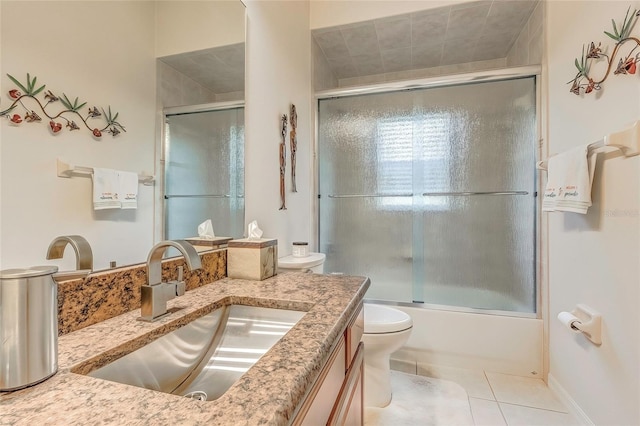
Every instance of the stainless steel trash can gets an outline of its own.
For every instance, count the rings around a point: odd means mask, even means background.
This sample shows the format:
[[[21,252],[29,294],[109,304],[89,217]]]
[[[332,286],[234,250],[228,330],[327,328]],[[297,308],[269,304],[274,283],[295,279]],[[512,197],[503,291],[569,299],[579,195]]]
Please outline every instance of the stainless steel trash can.
[[[25,269],[9,269],[0,271],[0,341],[2,345],[0,352],[0,391],[11,391],[41,382],[55,374],[58,367],[58,342],[57,285],[52,276],[59,269],[55,266],[38,266]]]

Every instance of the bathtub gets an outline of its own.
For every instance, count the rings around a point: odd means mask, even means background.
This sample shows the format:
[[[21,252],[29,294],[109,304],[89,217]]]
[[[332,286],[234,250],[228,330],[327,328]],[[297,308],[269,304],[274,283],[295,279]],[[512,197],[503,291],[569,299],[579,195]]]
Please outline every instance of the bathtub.
[[[543,321],[532,314],[501,311],[490,311],[424,304],[417,305],[371,300],[364,300],[368,303],[380,304],[394,307],[409,314],[413,320],[413,330],[405,346],[393,354],[391,359],[479,370],[539,378],[543,378]]]

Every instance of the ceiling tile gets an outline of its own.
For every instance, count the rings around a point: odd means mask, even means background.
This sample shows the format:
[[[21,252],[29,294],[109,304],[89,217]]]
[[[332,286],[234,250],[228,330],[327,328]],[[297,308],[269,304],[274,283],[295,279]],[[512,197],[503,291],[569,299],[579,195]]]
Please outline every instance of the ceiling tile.
[[[429,68],[439,66],[442,57],[443,47],[443,43],[438,43],[434,44],[430,44],[412,47],[412,64],[414,69]]]
[[[381,53],[382,61],[385,73],[389,72],[406,71],[412,69],[412,56],[411,47],[407,47],[398,49],[382,50]]]
[[[456,64],[473,61],[473,58],[475,53],[476,37],[471,37],[469,38],[462,38],[447,40],[444,45],[441,65],[445,65]]]
[[[328,31],[324,31],[320,33],[313,31],[313,36],[327,58],[334,58],[349,57],[349,52],[344,39],[339,29]]]
[[[382,74],[386,76],[411,75],[410,70],[443,69],[465,71],[465,65],[473,61],[503,59],[526,24],[539,0],[483,0],[469,2],[364,22],[314,30],[312,34],[328,61],[337,79],[353,79],[358,77],[360,82],[364,76]]]
[[[445,10],[436,9],[424,12],[412,13],[411,18],[412,45],[420,45],[437,43],[443,40],[446,32],[449,13],[449,8],[445,8]]]
[[[499,40],[480,38],[476,46],[474,56],[475,61],[501,58],[505,58],[512,43],[512,40],[503,39]]]
[[[494,1],[490,0],[481,0],[479,1],[467,2],[455,4],[451,6],[451,10],[456,10],[468,8],[473,7],[490,5]]]
[[[365,75],[378,74],[384,73],[384,69],[381,57],[377,50],[372,53],[369,53],[365,55],[354,55],[353,60],[359,75],[361,76]]]
[[[229,66],[235,67],[240,66],[244,66],[245,60],[245,54],[244,43],[240,43],[238,44],[218,47],[211,50],[211,53],[217,58],[224,63]]]
[[[498,17],[507,20],[514,20],[521,21],[529,16],[537,2],[536,0],[521,0],[517,1],[511,0],[494,0],[489,11],[488,17]]]
[[[469,37],[480,32],[485,24],[486,18],[490,9],[490,5],[482,5],[479,6],[456,10],[452,10],[450,14],[445,38],[448,39],[465,37]]]
[[[369,22],[344,26],[341,27],[341,31],[349,51],[352,56],[369,54],[370,52],[379,51],[378,43],[374,25],[372,21]]]
[[[375,27],[378,39],[380,49],[384,50],[402,48],[411,46],[411,28],[410,17],[406,16],[381,19],[375,20]]]
[[[344,78],[354,77],[358,76],[358,72],[353,62],[352,58],[328,58],[327,60],[331,69],[335,75],[335,77],[339,79]]]

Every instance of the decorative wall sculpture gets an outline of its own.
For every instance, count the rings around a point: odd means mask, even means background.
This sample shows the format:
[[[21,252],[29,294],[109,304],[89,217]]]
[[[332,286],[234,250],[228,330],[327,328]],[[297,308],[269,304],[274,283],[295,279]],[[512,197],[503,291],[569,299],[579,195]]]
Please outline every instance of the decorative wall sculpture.
[[[52,133],[57,134],[63,129],[62,124],[59,120],[66,122],[66,128],[70,131],[79,130],[81,125],[87,128],[95,138],[100,138],[103,132],[110,133],[114,137],[122,132],[126,132],[124,126],[117,121],[119,113],[112,114],[110,105],[106,111],[95,106],[89,107],[85,117],[80,111],[88,102],[80,103],[77,96],[73,102],[63,93],[61,97],[56,95],[50,90],[44,91],[44,103],[36,97],[43,92],[46,86],[36,87],[37,77],[33,76],[33,80],[27,72],[26,85],[7,73],[7,77],[18,87],[8,92],[9,98],[13,100],[12,104],[5,110],[0,111],[0,117],[7,117],[12,125],[19,125],[24,121],[29,123],[42,121],[41,115],[49,119],[49,126]],[[47,111],[47,107],[59,101],[65,109],[55,113]],[[88,122],[101,118],[106,123],[92,127]],[[23,116],[15,111],[18,106],[23,107],[25,112]],[[27,106],[26,102],[32,104],[33,108]]]
[[[597,44],[591,42],[586,52],[583,46],[581,60],[575,59],[575,65],[578,71],[574,79],[567,83],[572,85],[570,91],[576,95],[592,93],[595,90],[600,90],[602,84],[608,77],[621,48],[625,45],[630,45],[633,47],[624,56],[619,58],[614,75],[623,74],[636,74],[637,65],[640,61],[640,38],[629,36],[640,15],[640,11],[634,10],[632,13],[629,6],[624,19],[619,27],[612,18],[613,32],[603,31],[606,35],[613,39],[616,43],[610,56],[605,53],[606,47],[604,49],[601,42]],[[590,69],[593,61],[597,61],[605,58],[607,62],[607,67],[603,77],[599,79],[593,78],[590,74]]]
[[[290,137],[291,161],[292,192],[297,192],[296,183],[296,162],[297,140],[296,130],[297,126],[297,114],[295,105],[291,103],[290,110],[290,122],[291,126]]]
[[[285,199],[285,182],[286,160],[286,146],[287,124],[287,118],[286,114],[281,116],[281,140],[279,148],[280,160],[280,189],[281,205],[279,210],[286,210]]]

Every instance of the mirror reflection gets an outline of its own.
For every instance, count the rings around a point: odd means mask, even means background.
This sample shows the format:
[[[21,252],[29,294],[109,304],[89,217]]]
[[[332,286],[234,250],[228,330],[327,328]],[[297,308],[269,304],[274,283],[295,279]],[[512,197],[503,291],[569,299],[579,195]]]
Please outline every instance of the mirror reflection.
[[[171,109],[165,111],[165,175],[163,199],[164,203],[164,239],[180,239],[198,236],[194,231],[198,229],[198,225],[206,220],[211,219],[215,236],[242,236],[244,224],[244,199],[243,195],[244,181],[244,107],[216,109],[213,104],[209,109],[202,111],[182,107],[183,112],[171,113]],[[214,237],[209,233],[205,233],[202,237]]]
[[[201,11],[197,15],[211,13],[214,6],[218,32],[222,24],[230,29],[221,34],[212,47],[160,56],[157,61],[158,98],[163,110],[162,144],[158,168],[162,173],[162,212],[156,215],[163,223],[161,239],[178,239],[194,237],[211,237],[211,232],[198,236],[198,225],[211,219],[215,236],[241,237],[243,232],[244,216],[244,79],[245,57],[244,22],[237,22],[244,14],[244,7],[238,0],[231,11],[229,2],[194,6]],[[166,39],[163,50],[170,51],[181,50],[172,46],[174,39]],[[177,11],[165,7],[161,13],[172,14]],[[197,18],[192,13],[190,23]],[[196,38],[197,28],[192,34]]]

